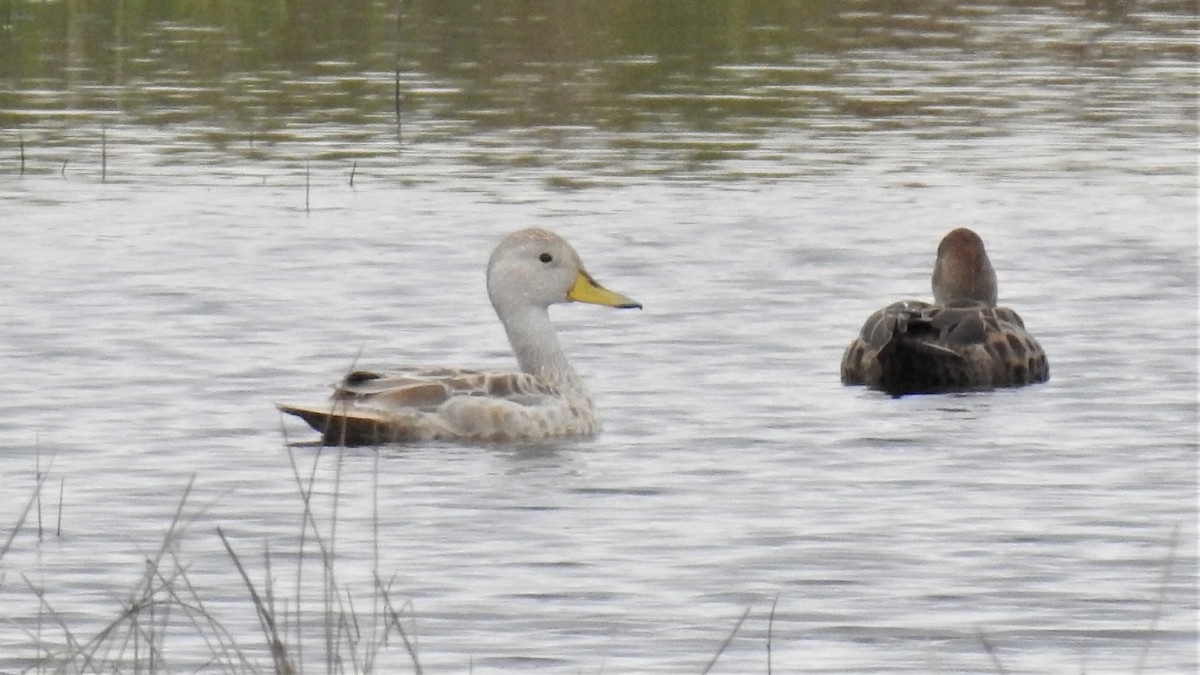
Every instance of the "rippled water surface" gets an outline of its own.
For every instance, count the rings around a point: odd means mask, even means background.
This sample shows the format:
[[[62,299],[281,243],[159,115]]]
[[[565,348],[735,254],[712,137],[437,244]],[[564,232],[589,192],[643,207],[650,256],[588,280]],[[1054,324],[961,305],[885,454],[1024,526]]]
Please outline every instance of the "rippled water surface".
[[[766,672],[1191,673],[1197,669],[1197,347],[1196,8],[1189,2],[780,3],[404,3],[298,3],[286,13],[235,11],[237,3],[156,7],[148,3],[12,3],[0,41],[0,312],[0,672],[76,671],[274,671],[255,600],[272,618],[290,660],[306,672],[410,672],[683,672]],[[594,393],[606,430],[594,439],[536,446],[449,446],[317,449],[307,428],[275,413],[274,401],[316,402],[348,367],[413,363],[513,367],[482,282],[488,252],[505,232],[548,226],[572,241],[597,279],[645,304],[641,313],[574,304],[552,310],[565,345]],[[1046,385],[994,393],[895,399],[838,383],[840,353],[871,310],[899,298],[926,296],[937,240],[957,225],[979,231],[999,272],[1002,302],[1017,309],[1048,352],[1053,376]]]

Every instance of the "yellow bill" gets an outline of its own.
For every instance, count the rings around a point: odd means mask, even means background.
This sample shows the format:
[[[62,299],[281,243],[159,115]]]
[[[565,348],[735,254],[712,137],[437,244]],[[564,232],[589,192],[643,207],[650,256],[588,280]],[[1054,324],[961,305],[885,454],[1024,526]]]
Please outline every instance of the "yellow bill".
[[[642,308],[641,304],[624,296],[604,288],[585,271],[581,269],[576,274],[574,282],[567,294],[567,299],[575,301],[620,308]]]

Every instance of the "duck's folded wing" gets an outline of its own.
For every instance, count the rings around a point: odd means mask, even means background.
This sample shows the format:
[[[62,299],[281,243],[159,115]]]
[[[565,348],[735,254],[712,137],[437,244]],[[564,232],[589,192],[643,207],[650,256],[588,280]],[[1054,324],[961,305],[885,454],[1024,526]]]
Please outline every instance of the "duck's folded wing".
[[[1006,307],[964,306],[943,308],[930,316],[930,325],[936,333],[935,342],[981,362],[979,369],[988,372],[990,386],[997,387],[1019,386],[1046,381],[1049,377],[1048,361],[1042,347],[1025,328],[1024,323],[1016,312]]]
[[[843,357],[841,370],[842,382],[846,384],[865,384],[892,394],[921,393],[963,389],[973,367],[967,358],[968,350],[986,341],[989,326],[985,304],[972,302],[955,306],[933,305],[919,301],[902,301],[878,310],[864,324],[858,337],[848,347]]]
[[[912,300],[894,303],[878,310],[869,316],[861,328],[857,337],[849,344],[844,352],[840,368],[841,380],[844,384],[853,385],[871,384],[880,378],[878,357],[880,353],[897,335],[907,331],[910,321],[920,317],[922,313],[933,306],[925,302]]]
[[[881,348],[891,341],[898,332],[903,333],[908,331],[910,323],[924,321],[925,314],[936,307],[921,301],[910,300],[895,303],[876,311],[864,323],[860,331],[859,338],[866,347],[877,349]]]
[[[349,374],[335,389],[333,400],[364,402],[369,401],[372,406],[386,410],[401,409],[434,410],[453,397],[466,396],[508,400],[518,404],[532,405],[546,397],[559,395],[557,389],[536,376],[526,373],[434,368],[404,370],[384,374],[370,371],[356,371]]]
[[[526,373],[499,373],[446,369],[412,369],[385,374],[368,371],[353,371],[338,384],[329,404],[315,406],[282,404],[276,405],[281,411],[301,418],[322,435],[323,442],[328,445],[369,445],[453,437],[485,439],[504,436],[504,420],[537,419],[537,407],[563,405],[558,390],[537,377]]]
[[[921,341],[932,342],[952,348],[960,348],[985,342],[998,328],[994,311],[980,303],[975,305],[951,307],[934,306],[922,312],[921,316],[910,323],[910,336]]]

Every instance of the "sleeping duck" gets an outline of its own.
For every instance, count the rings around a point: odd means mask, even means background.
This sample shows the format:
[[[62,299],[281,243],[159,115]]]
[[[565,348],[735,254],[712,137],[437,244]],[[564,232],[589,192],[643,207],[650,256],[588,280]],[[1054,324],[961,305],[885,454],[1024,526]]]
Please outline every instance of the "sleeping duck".
[[[487,265],[487,286],[490,299],[515,353],[519,372],[414,367],[387,373],[352,371],[337,385],[329,403],[320,406],[278,405],[281,411],[301,418],[322,434],[322,442],[329,445],[362,445],[394,442],[447,441],[483,442],[488,441],[519,442],[595,434],[600,429],[589,393],[561,347],[547,309],[552,304],[575,301],[621,308],[641,308],[639,303],[604,288],[587,272],[574,249],[561,237],[544,229],[526,229],[506,236],[494,250]]]
[[[958,228],[947,234],[940,243],[932,276],[933,304],[915,300],[901,301],[876,311],[866,320],[859,334],[845,350],[841,365],[841,381],[847,385],[864,385],[895,396],[968,391],[1021,386],[1043,382],[1050,378],[1047,357],[1039,343],[1028,333],[1021,318],[1011,309],[997,306],[997,278],[980,237],[970,229]]]

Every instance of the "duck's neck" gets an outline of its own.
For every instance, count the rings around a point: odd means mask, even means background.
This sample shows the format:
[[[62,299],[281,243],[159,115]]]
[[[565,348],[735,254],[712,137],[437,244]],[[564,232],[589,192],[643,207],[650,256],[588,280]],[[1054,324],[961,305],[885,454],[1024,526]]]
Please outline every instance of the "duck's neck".
[[[570,364],[558,340],[556,331],[550,320],[547,307],[523,306],[499,313],[522,372],[535,375],[547,382],[559,386],[567,386],[584,391],[582,382]]]

